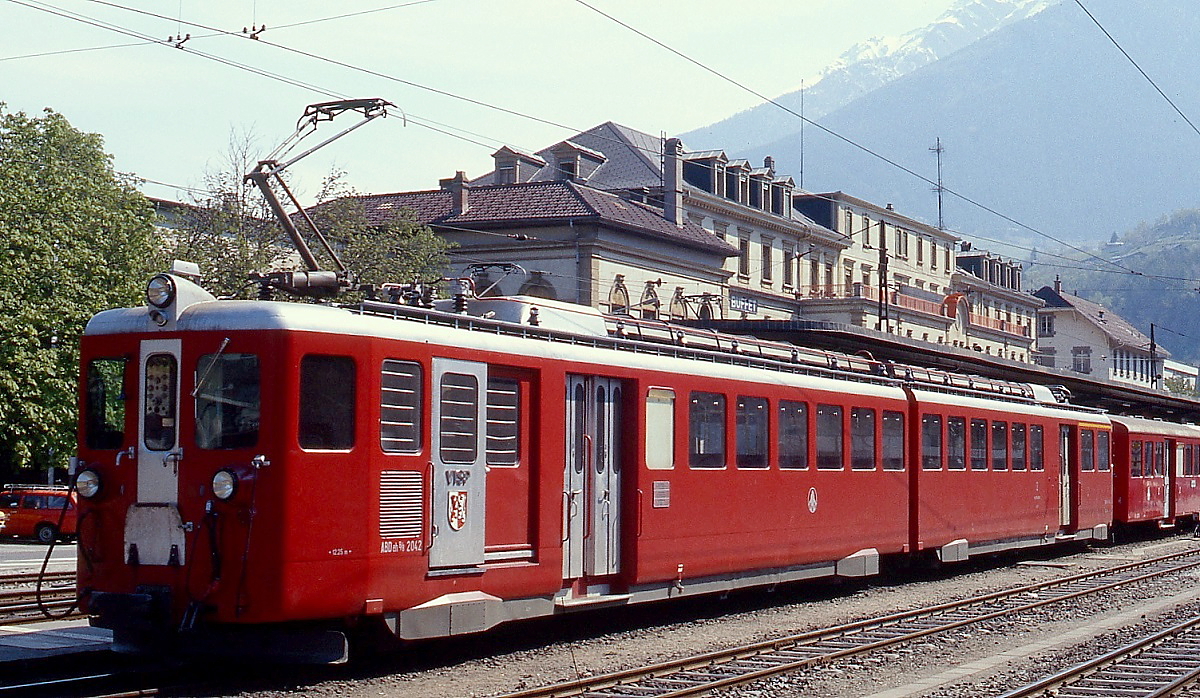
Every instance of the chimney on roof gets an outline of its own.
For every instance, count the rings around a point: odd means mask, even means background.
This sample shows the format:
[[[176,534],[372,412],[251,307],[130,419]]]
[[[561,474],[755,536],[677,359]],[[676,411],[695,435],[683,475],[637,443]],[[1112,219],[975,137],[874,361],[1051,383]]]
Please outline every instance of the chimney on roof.
[[[678,226],[682,226],[684,218],[683,205],[683,172],[682,141],[676,137],[666,140],[665,148],[663,188],[664,218]]]
[[[468,196],[468,192],[469,186],[465,172],[459,170],[453,178],[443,179],[438,182],[441,190],[450,192],[451,196],[452,215],[460,215],[468,211],[469,207]]]
[[[1056,294],[1061,294],[1062,290],[1061,279],[1057,274],[1054,283],[1053,287]]]

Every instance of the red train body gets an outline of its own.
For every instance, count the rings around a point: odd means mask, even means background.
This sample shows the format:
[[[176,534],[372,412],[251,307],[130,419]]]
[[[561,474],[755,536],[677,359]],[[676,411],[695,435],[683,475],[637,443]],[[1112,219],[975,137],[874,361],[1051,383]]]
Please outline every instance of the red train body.
[[[94,624],[113,628],[119,647],[144,648],[183,635],[192,649],[277,646],[284,637],[318,659],[342,659],[346,628],[383,627],[405,640],[477,632],[511,620],[831,575],[858,576],[876,573],[881,556],[930,554],[948,562],[1002,549],[1106,538],[1113,522],[1170,521],[1197,513],[1197,428],[1106,416],[1056,401],[1049,389],[910,370],[902,375],[878,362],[604,315],[589,309],[537,299],[475,299],[470,315],[370,302],[351,308],[256,301],[217,301],[181,276],[159,275],[172,293],[149,307],[108,311],[93,318],[83,339],[78,590]],[[1181,474],[1167,484],[1129,470],[1130,442],[1160,444]]]

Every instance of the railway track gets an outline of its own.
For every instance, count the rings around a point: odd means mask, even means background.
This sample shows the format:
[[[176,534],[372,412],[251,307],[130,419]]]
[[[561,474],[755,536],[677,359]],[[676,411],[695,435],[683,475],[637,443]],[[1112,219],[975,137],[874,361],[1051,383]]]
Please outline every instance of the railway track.
[[[40,601],[36,589],[38,574],[17,574],[0,576],[0,625],[11,625],[46,621],[45,610],[57,617],[70,618],[84,617],[74,609],[76,594],[74,586],[75,576],[73,572],[46,573],[42,580],[42,588]]]
[[[1000,698],[1032,698],[1036,697],[1079,698],[1110,695],[1155,697],[1180,695],[1186,689],[1192,696],[1200,679],[1200,617],[1196,617],[1159,632],[1137,640],[1106,654],[1034,683],[1006,693]]]
[[[943,604],[837,626],[634,669],[506,694],[500,698],[672,698],[696,695],[839,659],[861,655],[984,621],[1018,613],[1200,567],[1200,549],[1197,549]]]

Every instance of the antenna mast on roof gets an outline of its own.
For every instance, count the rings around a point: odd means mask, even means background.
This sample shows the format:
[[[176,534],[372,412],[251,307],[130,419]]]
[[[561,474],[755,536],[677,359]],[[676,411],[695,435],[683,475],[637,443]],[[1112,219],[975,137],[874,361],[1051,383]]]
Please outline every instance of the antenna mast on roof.
[[[936,154],[937,162],[937,185],[932,190],[937,193],[938,211],[938,230],[945,230],[943,214],[943,194],[945,190],[943,185],[942,172],[942,155],[944,149],[940,141],[940,137],[937,137],[935,146],[928,149]]]
[[[273,212],[293,243],[306,266],[308,272],[274,272],[264,275],[255,275],[254,279],[262,284],[265,294],[273,287],[299,295],[324,297],[333,295],[352,284],[351,275],[333,249],[282,178],[283,171],[305,157],[376,118],[387,115],[387,107],[395,105],[382,99],[371,98],[328,102],[309,105],[297,123],[296,131],[244,177],[257,185]],[[363,120],[284,162],[277,160],[291,150],[303,139],[315,131],[320,121],[330,121],[345,111],[356,111],[363,115]],[[278,186],[288,197],[309,229],[320,243],[337,268],[336,272],[322,271],[315,257],[272,187],[272,183]]]

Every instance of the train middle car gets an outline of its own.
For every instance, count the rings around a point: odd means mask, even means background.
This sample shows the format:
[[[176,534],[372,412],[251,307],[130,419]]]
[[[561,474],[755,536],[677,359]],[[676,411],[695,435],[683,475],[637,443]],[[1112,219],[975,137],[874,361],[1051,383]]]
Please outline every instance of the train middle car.
[[[475,299],[466,314],[377,302],[345,307],[269,301],[218,301],[182,276],[162,275],[149,306],[103,312],[92,320],[82,343],[78,589],[94,624],[114,629],[119,646],[138,649],[185,637],[187,647],[231,647],[247,637],[265,647],[293,637],[344,658],[343,630],[363,625],[383,627],[402,640],[482,632],[506,621],[819,577],[873,575],[882,556],[928,554],[950,561],[1007,548],[1106,538],[1113,518],[1112,420],[1059,402],[1047,388],[983,381],[960,387],[949,375],[902,376],[875,361],[599,314],[588,308],[531,298]]]

